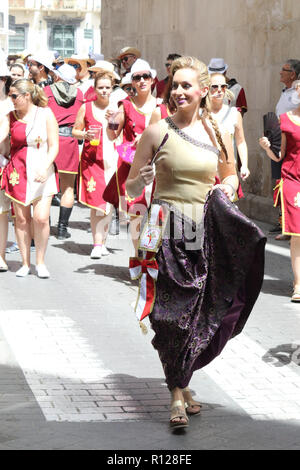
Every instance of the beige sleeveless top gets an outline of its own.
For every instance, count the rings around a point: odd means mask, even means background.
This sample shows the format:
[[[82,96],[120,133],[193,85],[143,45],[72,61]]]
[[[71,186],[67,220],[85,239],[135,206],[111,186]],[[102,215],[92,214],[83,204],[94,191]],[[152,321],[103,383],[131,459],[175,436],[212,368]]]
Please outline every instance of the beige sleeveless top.
[[[185,214],[197,222],[201,220],[203,212],[203,207],[205,200],[207,194],[215,183],[215,177],[217,173],[219,150],[213,146],[208,134],[204,129],[199,137],[199,141],[192,138],[186,134],[174,124],[171,118],[167,118],[159,121],[160,133],[160,143],[167,132],[169,136],[168,140],[159,152],[155,160],[156,174],[156,185],[154,198],[166,201],[174,205]]]

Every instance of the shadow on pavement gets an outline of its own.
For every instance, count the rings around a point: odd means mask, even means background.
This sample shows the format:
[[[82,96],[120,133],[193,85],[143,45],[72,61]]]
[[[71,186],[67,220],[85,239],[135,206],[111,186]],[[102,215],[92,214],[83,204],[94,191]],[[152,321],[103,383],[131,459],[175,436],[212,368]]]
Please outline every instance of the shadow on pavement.
[[[95,263],[83,267],[76,270],[74,272],[82,274],[91,274],[92,271],[94,274],[103,276],[117,280],[122,282],[128,285],[138,285],[138,281],[132,281],[129,274],[129,270],[127,267],[117,266],[106,264]]]
[[[283,280],[269,280],[265,279],[263,283],[261,291],[266,294],[270,294],[274,295],[283,296],[290,298],[292,294],[292,289],[291,282]]]
[[[282,367],[287,365],[293,362],[300,367],[300,344],[293,343],[289,343],[287,344],[282,344],[270,349],[266,352],[262,358],[263,361],[267,363],[272,363],[273,366],[278,367]],[[300,338],[298,342],[300,343]]]

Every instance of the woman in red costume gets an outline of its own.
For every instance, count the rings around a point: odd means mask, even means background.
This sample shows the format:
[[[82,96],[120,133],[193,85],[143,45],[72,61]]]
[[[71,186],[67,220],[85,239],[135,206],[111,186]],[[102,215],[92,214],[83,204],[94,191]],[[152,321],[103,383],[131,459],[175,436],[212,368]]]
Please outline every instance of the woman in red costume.
[[[78,111],[83,102],[83,96],[82,91],[75,86],[76,80],[76,73],[74,68],[67,64],[65,64],[53,73],[57,76],[54,84],[44,88],[44,91],[48,98],[48,104],[55,116],[59,126],[59,152],[55,161],[59,173],[61,194],[60,211],[58,224],[57,239],[63,239],[70,238],[70,234],[67,229],[74,202],[74,185],[76,176],[78,172],[79,158],[79,149],[77,140],[72,135],[72,130],[76,117]]]
[[[114,77],[112,73],[104,71],[96,74],[94,85],[94,91],[97,96],[97,100],[85,103],[79,110],[73,130],[73,136],[77,138],[85,140],[80,163],[79,183],[78,198],[80,203],[91,208],[91,226],[94,246],[91,255],[91,259],[99,259],[104,255],[110,254],[105,246],[106,237],[112,213],[112,205],[106,202],[103,198],[103,192],[106,186],[116,169],[118,157],[114,147],[114,143],[109,139],[107,126],[108,122],[109,110],[112,112],[110,104],[110,96],[114,82]],[[95,139],[95,131],[91,128],[100,129],[99,140]]]
[[[294,277],[294,288],[291,300],[293,302],[300,302],[300,79],[293,83],[295,90],[293,100],[298,103],[298,107],[280,116],[280,125],[282,133],[281,152],[279,160],[270,148],[271,143],[266,137],[262,137],[259,141],[260,145],[266,152],[269,158],[277,162],[283,160],[281,171],[281,179],[279,185],[277,197],[277,202],[280,195],[282,211],[282,234],[291,236],[291,245],[290,243],[292,268]]]
[[[22,258],[22,267],[17,271],[16,276],[21,277],[27,276],[30,272],[31,223],[33,219],[34,239],[36,250],[36,268],[38,277],[47,279],[50,275],[44,263],[44,259],[50,233],[49,218],[52,196],[58,192],[55,170],[53,163],[58,153],[58,127],[56,119],[52,112],[47,106],[48,100],[42,89],[27,79],[22,79],[14,82],[10,88],[9,95],[13,101],[15,110],[3,119],[0,127],[1,131],[0,142],[3,142],[10,133],[11,137],[11,159],[4,169],[1,181],[1,188],[13,202],[16,219],[16,235]],[[31,204],[33,208],[33,217],[31,217]]]
[[[129,198],[125,189],[125,184],[130,168],[135,150],[142,133],[149,124],[153,112],[161,100],[154,98],[151,93],[151,87],[156,76],[156,71],[152,70],[148,62],[138,58],[131,68],[131,74],[132,84],[136,90],[136,96],[132,97],[128,97],[121,102],[119,108],[119,112],[116,120],[118,124],[117,130],[109,130],[111,139],[116,139],[123,130],[123,144],[118,148],[119,154],[118,167],[114,181],[117,184],[111,185],[107,200],[112,200],[117,186],[120,209],[130,214],[131,218],[130,226],[132,239],[135,249],[137,248],[137,242],[139,234],[140,219],[151,201],[152,195],[152,185],[147,186],[141,196],[134,199]]]

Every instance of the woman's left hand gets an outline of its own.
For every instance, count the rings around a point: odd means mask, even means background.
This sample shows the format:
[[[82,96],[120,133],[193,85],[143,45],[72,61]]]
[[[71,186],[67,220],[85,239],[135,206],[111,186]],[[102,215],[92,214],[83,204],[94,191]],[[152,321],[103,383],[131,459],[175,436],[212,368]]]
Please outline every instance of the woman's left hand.
[[[36,171],[34,182],[44,183],[47,179],[47,170],[45,168],[41,168]]]
[[[250,175],[250,171],[248,167],[242,165],[240,169],[240,173],[242,180],[246,180],[249,176]]]
[[[233,188],[231,185],[227,184],[218,184],[214,186],[213,185],[212,191],[213,191],[218,188],[227,196],[230,201],[232,201],[234,198],[235,192],[234,194]]]

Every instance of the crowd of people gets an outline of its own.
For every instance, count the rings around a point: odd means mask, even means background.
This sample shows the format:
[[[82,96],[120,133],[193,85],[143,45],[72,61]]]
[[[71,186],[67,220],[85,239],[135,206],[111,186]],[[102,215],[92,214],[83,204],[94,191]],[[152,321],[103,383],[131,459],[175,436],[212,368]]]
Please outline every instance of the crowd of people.
[[[154,332],[153,346],[157,349],[171,394],[171,428],[188,427],[188,415],[198,415],[202,405],[194,400],[188,386],[194,371],[204,366],[217,356],[230,338],[241,332],[259,294],[263,279],[265,235],[231,203],[244,195],[240,184],[249,177],[248,154],[243,127],[243,115],[248,111],[245,90],[237,81],[227,76],[228,66],[222,58],[212,58],[208,65],[193,57],[172,53],[166,57],[166,77],[159,81],[156,72],[136,47],[124,47],[114,60],[74,56],[68,58],[25,52],[15,61],[3,59],[0,65],[0,163],[1,169],[0,204],[0,271],[7,271],[6,255],[9,212],[12,211],[17,246],[23,263],[15,276],[26,277],[31,271],[31,247],[35,247],[37,277],[45,279],[50,277],[45,261],[50,228],[50,204],[60,205],[56,238],[63,240],[71,237],[68,227],[76,194],[79,203],[90,208],[90,221],[93,242],[90,257],[97,260],[109,253],[106,247],[108,230],[121,214],[129,224],[135,255],[130,261],[130,273],[144,283],[140,288],[136,309],[139,321],[148,315]],[[292,301],[300,301],[300,228],[295,208],[300,207],[296,156],[299,152],[300,107],[298,103],[291,112],[280,117],[283,134],[281,160],[285,157],[282,169],[283,233],[292,235],[291,247],[295,286]],[[283,68],[284,73],[290,73],[290,88],[300,96],[295,64],[290,61]],[[266,138],[261,138],[260,143],[271,159],[277,161]]]

